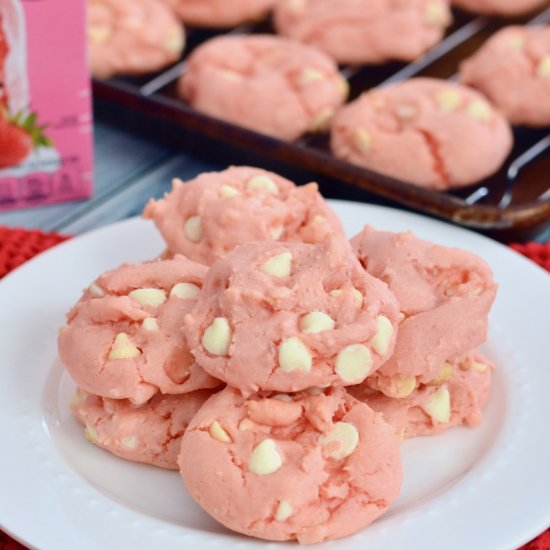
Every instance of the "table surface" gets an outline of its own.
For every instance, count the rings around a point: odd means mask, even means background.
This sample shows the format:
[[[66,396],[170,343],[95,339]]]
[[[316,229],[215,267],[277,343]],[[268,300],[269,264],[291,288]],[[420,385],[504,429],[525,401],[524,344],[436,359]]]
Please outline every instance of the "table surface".
[[[176,151],[121,129],[105,121],[96,121],[94,126],[95,190],[92,198],[84,201],[67,203],[0,213],[0,224],[14,227],[35,228],[67,234],[78,234],[132,216],[140,215],[146,202],[152,197],[160,197],[171,188],[171,181],[175,176],[185,181],[204,171],[224,169],[226,166],[181,150]],[[367,201],[373,198],[359,189],[340,185],[331,185],[326,188],[321,187],[321,191],[328,197]],[[550,229],[536,237],[540,241],[550,240]]]

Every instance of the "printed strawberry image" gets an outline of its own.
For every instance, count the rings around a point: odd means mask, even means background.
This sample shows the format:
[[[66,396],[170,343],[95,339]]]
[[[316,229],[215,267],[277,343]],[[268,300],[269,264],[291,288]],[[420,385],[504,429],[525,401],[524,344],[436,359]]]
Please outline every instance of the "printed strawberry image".
[[[51,139],[44,135],[45,125],[37,125],[37,118],[35,113],[31,113],[27,115],[20,113],[11,119],[0,113],[0,169],[17,165],[23,161],[33,149],[40,147],[49,147],[53,144]]]

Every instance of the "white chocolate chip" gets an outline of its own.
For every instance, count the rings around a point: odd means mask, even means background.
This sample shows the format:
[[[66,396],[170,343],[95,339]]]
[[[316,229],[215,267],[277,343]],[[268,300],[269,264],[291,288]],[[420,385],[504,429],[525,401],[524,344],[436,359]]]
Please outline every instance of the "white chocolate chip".
[[[431,381],[426,383],[426,385],[433,386],[441,385],[446,381],[454,375],[454,369],[451,363],[445,362],[440,368],[437,378]]]
[[[278,394],[272,397],[274,399],[285,402],[293,402],[293,400],[290,395],[286,394]]]
[[[416,110],[413,106],[407,105],[399,105],[395,110],[397,117],[402,120],[410,120],[414,118],[416,114]]]
[[[190,216],[186,221],[184,225],[184,231],[187,238],[193,242],[198,242],[202,239],[204,232],[203,228],[202,219],[200,216]]]
[[[154,332],[159,331],[158,321],[154,318],[150,317],[145,319],[144,319],[142,323],[142,328],[146,331],[150,332]]]
[[[286,372],[300,371],[301,372],[310,372],[312,365],[312,358],[308,349],[299,338],[292,337],[280,343],[278,351],[278,360],[280,368]]]
[[[175,52],[179,52],[183,49],[184,43],[184,38],[182,33],[180,31],[176,32],[172,32],[166,39],[165,42],[165,46],[168,51]]]
[[[105,291],[98,285],[94,282],[89,286],[89,291],[93,298],[100,298],[105,296]]]
[[[376,110],[380,111],[386,108],[387,104],[387,101],[383,95],[376,91],[372,91],[374,92],[369,92],[368,94],[370,101]]]
[[[326,107],[317,114],[311,123],[310,130],[314,132],[326,130],[330,125],[330,123],[334,115],[334,108]]]
[[[359,308],[363,308],[364,298],[362,294],[358,289],[354,288],[353,288],[351,292]],[[331,297],[335,297],[337,298],[342,296],[344,292],[343,289],[336,289],[331,291],[330,290],[329,294]]]
[[[372,138],[370,134],[365,130],[361,128],[357,128],[354,133],[354,138],[355,144],[361,153],[368,154],[372,146]]]
[[[358,306],[358,307],[363,308],[364,298],[362,294],[358,289],[354,288],[353,287],[352,294],[353,296]]]
[[[285,500],[281,500],[276,511],[275,516],[276,521],[282,522],[287,520],[293,513],[293,509],[290,503]]]
[[[437,2],[433,2],[428,4],[425,11],[425,18],[428,24],[443,27],[447,26],[449,22],[450,17],[447,10],[441,3]]]
[[[550,77],[550,54],[543,56],[539,63],[537,67],[537,75],[544,78],[546,77]]]
[[[473,365],[473,369],[478,372],[480,373],[484,373],[487,369],[487,365],[484,364],[479,362],[474,362]]]
[[[224,78],[231,81],[235,82],[239,82],[239,83],[243,81],[243,76],[239,73],[238,72],[226,69],[218,69],[218,73]]]
[[[92,443],[96,443],[99,439],[98,435],[95,429],[91,425],[87,424],[85,426],[85,431],[84,435],[85,439]]]
[[[477,120],[483,122],[488,122],[491,118],[491,109],[485,101],[481,100],[474,100],[469,104],[468,109],[468,114],[473,118]]]
[[[317,333],[329,330],[333,330],[335,326],[335,321],[330,316],[323,312],[315,311],[304,316],[300,321],[300,330],[304,333],[308,334]]]
[[[290,252],[285,252],[278,255],[272,257],[263,264],[262,270],[267,274],[274,277],[280,278],[284,278],[290,276],[291,270],[292,256]]]
[[[248,418],[245,418],[240,422],[238,427],[239,431],[248,431],[255,430],[258,428],[258,424],[257,424]]]
[[[248,464],[248,470],[257,475],[269,475],[279,470],[282,465],[282,459],[277,449],[275,442],[271,439],[265,439],[255,447],[250,457]]]
[[[461,102],[461,94],[456,90],[452,89],[448,89],[441,92],[437,95],[437,102],[439,107],[442,111],[449,112],[453,112],[460,106]]]
[[[453,376],[454,372],[454,369],[451,363],[445,362],[441,367],[439,373],[439,378],[442,382],[448,379]]]
[[[202,343],[205,349],[211,354],[220,356],[227,355],[228,353],[232,337],[232,331],[228,321],[225,317],[216,317],[210,326],[205,331],[202,339]]]
[[[99,26],[98,24],[93,26],[88,26],[87,33],[89,41],[94,44],[101,44],[107,41],[111,34],[109,27],[103,25]]]
[[[122,446],[126,448],[127,449],[132,450],[136,449],[137,445],[137,439],[135,435],[134,435],[123,438],[121,441]]]
[[[377,333],[372,340],[372,344],[375,351],[381,355],[387,355],[390,340],[393,334],[393,326],[391,322],[387,317],[381,315],[377,317]]]
[[[299,76],[298,82],[300,87],[306,87],[311,84],[317,82],[324,80],[324,76],[322,72],[316,69],[312,68],[304,68],[301,72]]]
[[[372,365],[372,359],[370,351],[365,345],[359,344],[353,344],[345,348],[338,353],[335,363],[335,371],[345,383],[359,383],[367,376],[371,369]]]
[[[231,443],[232,439],[225,429],[222,427],[218,421],[214,421],[209,428],[209,433],[212,438],[220,442],[225,443]]]
[[[175,297],[183,299],[196,299],[200,292],[200,287],[192,283],[185,282],[181,282],[173,286],[170,292],[170,297]]]
[[[248,181],[247,186],[248,191],[264,191],[269,193],[278,194],[278,188],[274,181],[270,178],[264,175],[258,175],[253,177]]]
[[[157,307],[165,302],[167,297],[165,291],[160,289],[154,288],[142,288],[131,291],[128,295],[131,299],[137,302],[141,305],[149,306],[153,307]]]
[[[231,186],[223,184],[220,188],[220,195],[224,198],[228,198],[240,195],[241,194],[238,190]]]
[[[422,407],[429,416],[435,421],[441,423],[447,423],[450,421],[451,413],[451,405],[450,394],[448,390],[445,386],[441,386],[431,397],[425,406]]]
[[[525,41],[524,37],[520,35],[512,36],[509,42],[509,45],[513,50],[518,51],[523,51],[525,48]]]
[[[344,101],[348,98],[350,91],[350,87],[349,83],[347,79],[343,77],[339,77],[338,82],[342,93],[342,97]]]
[[[81,390],[77,389],[77,390],[73,396],[70,401],[70,405],[76,407],[80,406],[84,401],[86,397],[86,394]]]
[[[335,442],[339,444],[337,447],[330,451],[329,456],[335,459],[340,460],[351,455],[357,447],[359,440],[359,434],[355,426],[348,422],[337,422],[330,433],[326,436],[320,436],[319,441],[322,445],[326,445]]]
[[[284,231],[284,227],[282,226],[279,226],[272,228],[270,231],[271,236],[274,240],[278,240],[282,235]]]
[[[126,333],[118,333],[115,338],[111,349],[108,355],[109,360],[114,360],[129,359],[134,358],[140,355],[141,351],[135,346]]]
[[[409,377],[397,377],[389,378],[381,377],[378,381],[378,388],[386,396],[396,399],[402,399],[411,395],[416,388],[416,376],[411,376]]]

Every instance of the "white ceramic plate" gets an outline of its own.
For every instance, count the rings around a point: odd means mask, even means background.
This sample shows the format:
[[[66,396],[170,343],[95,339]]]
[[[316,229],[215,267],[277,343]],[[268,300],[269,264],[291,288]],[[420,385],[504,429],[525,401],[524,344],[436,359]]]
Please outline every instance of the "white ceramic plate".
[[[185,491],[178,474],[124,461],[84,442],[81,429],[67,411],[74,385],[56,362],[56,335],[66,312],[96,275],[125,261],[139,261],[152,258],[162,250],[162,242],[151,224],[136,218],[91,232],[61,245],[24,265],[0,283],[0,525],[25,544],[42,549],[59,549],[220,548],[264,549],[278,546],[232,534],[214,522],[194,504]],[[483,349],[498,365],[484,424],[477,429],[456,428],[438,436],[407,441],[403,446],[405,481],[401,496],[388,513],[362,533],[324,546],[331,549],[391,549],[500,550],[519,546],[541,532],[550,522],[550,446],[548,442],[550,415],[550,316],[550,278],[546,273],[507,248],[476,234],[425,218],[395,210],[352,203],[333,202],[350,236],[365,224],[396,231],[412,229],[420,236],[443,244],[463,247],[484,257],[492,267],[501,288],[492,314],[489,344]]]

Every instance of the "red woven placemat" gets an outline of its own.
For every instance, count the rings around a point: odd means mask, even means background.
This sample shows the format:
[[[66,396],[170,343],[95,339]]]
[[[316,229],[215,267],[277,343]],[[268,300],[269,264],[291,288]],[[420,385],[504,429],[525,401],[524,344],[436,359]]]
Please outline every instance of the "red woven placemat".
[[[21,229],[16,229],[0,226],[0,278],[29,259],[43,251],[69,238],[55,233],[46,233],[39,231],[29,231]],[[513,249],[523,254],[545,268],[550,272],[550,242],[543,244],[538,243],[516,244],[510,245]],[[520,550],[550,550],[550,529],[525,546]],[[0,550],[26,550],[26,549],[0,530]]]

